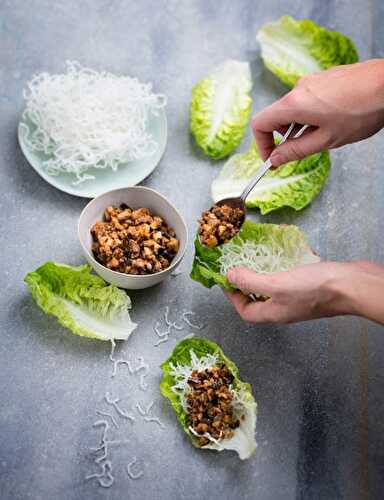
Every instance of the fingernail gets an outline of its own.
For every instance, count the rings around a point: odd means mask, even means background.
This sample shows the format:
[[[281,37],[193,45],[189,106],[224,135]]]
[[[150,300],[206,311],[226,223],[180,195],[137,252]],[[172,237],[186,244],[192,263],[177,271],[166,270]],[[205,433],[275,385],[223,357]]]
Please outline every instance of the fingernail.
[[[227,278],[229,282],[234,283],[236,278],[236,272],[232,269],[230,269],[227,274]]]

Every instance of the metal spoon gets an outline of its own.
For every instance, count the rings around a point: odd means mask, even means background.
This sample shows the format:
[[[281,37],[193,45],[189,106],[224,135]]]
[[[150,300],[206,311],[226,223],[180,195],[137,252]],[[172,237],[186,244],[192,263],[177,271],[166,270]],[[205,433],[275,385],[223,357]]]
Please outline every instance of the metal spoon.
[[[238,208],[242,209],[244,215],[241,224],[244,222],[246,213],[246,207],[245,203],[246,199],[250,193],[256,185],[267,172],[271,168],[272,164],[270,157],[269,157],[260,168],[255,175],[247,185],[239,197],[234,197],[221,200],[216,203],[215,206],[221,206],[225,205],[229,206],[233,208]],[[288,139],[294,128],[296,124],[295,122],[292,122],[280,142],[279,145],[283,144]],[[303,125],[297,133],[292,138],[299,138],[310,125]]]
[[[272,163],[269,157],[264,163],[258,171],[245,188],[241,194],[240,197],[223,199],[216,203],[216,206],[220,206],[225,205],[230,206],[233,208],[239,208],[243,210],[243,219],[241,223],[242,225],[244,221],[246,213],[246,207],[245,202],[247,197],[255,186],[271,167]],[[281,145],[288,139],[294,128],[296,124],[292,122],[280,142]],[[310,125],[303,125],[299,130],[292,138],[299,138]],[[258,301],[257,295],[252,292],[248,294],[249,298],[253,301]]]

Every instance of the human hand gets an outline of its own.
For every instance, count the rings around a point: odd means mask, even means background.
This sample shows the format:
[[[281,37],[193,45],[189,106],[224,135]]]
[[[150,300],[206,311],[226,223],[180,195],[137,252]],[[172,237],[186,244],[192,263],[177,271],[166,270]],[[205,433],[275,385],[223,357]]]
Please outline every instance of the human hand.
[[[289,271],[262,275],[245,268],[232,268],[227,275],[229,282],[245,293],[239,291],[233,292],[225,291],[226,295],[241,317],[246,321],[252,323],[289,323],[331,316],[350,314],[361,315],[384,324],[384,267],[370,262],[339,263],[328,262],[300,266]],[[249,293],[271,297],[265,301],[254,302],[248,297]]]
[[[311,154],[327,149],[335,148],[367,138],[379,131],[384,125],[384,59],[374,59],[362,63],[340,66],[302,77],[290,92],[274,103],[255,115],[252,120],[253,133],[261,155],[264,160],[271,156],[272,163],[275,167],[292,160],[301,159]],[[310,125],[301,138],[288,140],[284,145],[274,147],[273,131],[284,133],[291,122]]]

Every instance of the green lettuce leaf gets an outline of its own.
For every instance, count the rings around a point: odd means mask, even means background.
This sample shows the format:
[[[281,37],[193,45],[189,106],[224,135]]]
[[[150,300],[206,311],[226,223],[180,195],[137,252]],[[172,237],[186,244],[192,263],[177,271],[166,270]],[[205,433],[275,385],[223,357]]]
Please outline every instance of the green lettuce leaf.
[[[241,381],[236,365],[226,357],[220,347],[215,343],[202,338],[194,337],[183,340],[177,344],[169,358],[161,365],[163,376],[160,386],[161,393],[169,400],[183,429],[188,435],[195,446],[199,447],[197,439],[190,431],[188,425],[188,416],[184,408],[183,401],[187,388],[186,382],[192,370],[208,368],[216,365],[225,364],[234,376],[234,380],[232,384],[232,393],[237,407],[244,418],[240,420],[240,426],[235,430],[233,438],[228,438],[205,445],[202,449],[213,449],[220,451],[226,449],[235,450],[241,459],[249,458],[254,452],[256,448],[255,434],[257,405],[253,396],[250,384]]]
[[[308,19],[296,20],[289,16],[283,16],[276,21],[266,23],[258,32],[256,37],[261,46],[261,55],[266,67],[288,86],[292,87],[301,76],[329,68],[333,66],[354,63],[358,61],[358,54],[355,46],[351,39],[338,32],[329,30]]]
[[[227,271],[232,267],[245,267],[262,274],[288,270],[299,265],[308,264],[319,262],[319,257],[315,255],[309,246],[304,234],[297,226],[291,225],[259,224],[246,220],[240,231],[230,242],[211,248],[201,244],[198,234],[195,240],[195,255],[190,276],[196,281],[209,288],[217,284],[224,288],[229,289],[233,288],[226,278]]]
[[[258,183],[248,196],[246,202],[248,208],[259,208],[262,214],[266,214],[274,210],[287,206],[300,211],[315,198],[321,190],[328,176],[331,164],[328,151],[324,151],[299,161],[292,161],[276,169],[269,171]],[[211,192],[214,202],[227,198],[239,196],[245,187],[263,163],[254,141],[246,153],[233,155],[225,164],[218,176],[212,183]]]
[[[190,107],[190,129],[197,143],[207,155],[214,159],[220,159],[232,153],[242,140],[249,122],[249,118],[252,106],[252,99],[250,94],[252,86],[250,67],[248,63],[234,60],[227,60],[213,70],[210,74],[195,85],[192,91]]]
[[[78,335],[104,340],[118,339],[123,340],[127,339],[132,332],[136,328],[136,324],[131,321],[128,311],[131,306],[130,298],[126,293],[115,286],[106,284],[103,279],[91,273],[91,267],[87,265],[73,267],[52,262],[47,262],[35,271],[26,275],[25,280],[33,297],[42,310],[48,314],[55,316],[62,325]]]

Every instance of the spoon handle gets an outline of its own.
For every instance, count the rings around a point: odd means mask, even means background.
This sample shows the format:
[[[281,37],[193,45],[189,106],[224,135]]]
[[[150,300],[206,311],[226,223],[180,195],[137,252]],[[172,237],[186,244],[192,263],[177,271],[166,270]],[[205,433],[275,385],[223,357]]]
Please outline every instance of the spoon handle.
[[[262,165],[258,170],[255,176],[251,180],[240,195],[240,197],[244,203],[246,199],[255,186],[266,173],[270,168],[272,164],[270,156]],[[293,121],[280,141],[279,145],[283,144],[288,139],[294,128],[296,124]],[[294,136],[294,138],[299,138],[310,125],[303,125],[300,129]]]
[[[240,196],[240,197],[244,203],[246,199],[255,186],[259,181],[266,173],[270,168],[273,165],[269,157],[263,164],[257,172],[256,176],[250,181]]]

